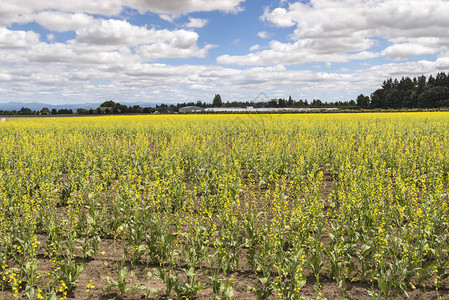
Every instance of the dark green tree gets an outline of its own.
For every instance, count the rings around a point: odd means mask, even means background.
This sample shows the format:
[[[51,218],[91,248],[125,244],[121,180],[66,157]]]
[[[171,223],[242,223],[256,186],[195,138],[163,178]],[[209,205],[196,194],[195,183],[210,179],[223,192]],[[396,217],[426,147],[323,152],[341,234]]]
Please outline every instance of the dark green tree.
[[[418,102],[420,107],[427,108],[432,108],[444,106],[449,102],[449,88],[441,86],[427,86],[425,90],[418,96]]]
[[[290,95],[288,101],[287,106],[289,107],[293,107],[294,103],[294,101]]]
[[[406,92],[405,93],[403,99],[403,107],[408,108],[416,108],[418,104],[417,103],[418,99],[416,90],[414,88],[413,90],[409,90]]]
[[[439,86],[449,86],[449,78],[446,74],[445,72],[441,72],[437,74],[435,80],[435,84]]]
[[[213,99],[213,107],[221,107],[223,104],[220,94],[215,94],[214,98]]]
[[[106,101],[101,104],[100,103],[100,107],[109,107],[113,108],[116,103],[114,101],[110,100],[108,101]]]
[[[386,90],[390,89],[394,87],[394,83],[392,78],[389,79],[384,81],[382,85],[382,89]]]
[[[114,114],[127,113],[128,111],[128,107],[125,105],[123,105],[119,103],[115,103],[113,107],[112,106],[112,110]]]
[[[287,103],[285,99],[279,98],[278,101],[278,107],[282,108],[287,106]]]
[[[427,86],[433,85],[432,86],[435,84],[435,79],[431,74],[428,79]]]
[[[50,110],[46,107],[44,108],[42,108],[42,110],[40,112],[41,115],[49,115],[50,114]]]
[[[278,107],[278,103],[277,99],[272,99],[268,102],[268,106],[266,107]]]
[[[384,100],[384,96],[383,98],[384,92],[385,91],[382,87],[382,89],[378,89],[374,92],[371,95],[371,100],[370,107],[373,108],[382,108],[386,107]]]
[[[387,108],[401,108],[402,106],[402,102],[403,96],[401,90],[400,92],[397,88],[393,88],[386,91],[383,96],[386,107]]]
[[[368,107],[370,103],[370,99],[369,96],[366,96],[362,94],[360,94],[356,99],[356,101],[357,105],[363,108],[367,108]]]
[[[58,114],[73,114],[73,110],[71,109],[59,109],[58,112]]]
[[[323,105],[322,101],[319,99],[314,99],[311,104],[312,107],[319,107]]]
[[[407,91],[413,89],[415,85],[413,81],[413,80],[408,77],[402,77],[402,78],[397,87],[399,91]]]
[[[19,112],[20,115],[29,115],[33,114],[33,112],[30,108],[22,107],[20,111]]]

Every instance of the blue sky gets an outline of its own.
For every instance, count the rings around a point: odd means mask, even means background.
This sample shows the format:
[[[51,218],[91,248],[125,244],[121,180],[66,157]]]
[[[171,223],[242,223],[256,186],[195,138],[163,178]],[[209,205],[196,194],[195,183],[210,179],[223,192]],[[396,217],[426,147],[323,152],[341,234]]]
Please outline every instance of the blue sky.
[[[224,101],[252,100],[262,92],[273,98],[291,96],[295,99],[320,99],[324,101],[345,101],[356,98],[359,93],[369,94],[379,87],[386,78],[393,77],[428,75],[449,70],[449,53],[447,48],[449,41],[449,0],[321,0],[299,1],[277,0],[80,0],[76,1],[22,0],[8,0],[0,3],[0,103],[14,101],[56,104],[99,103],[110,99],[124,103],[129,102],[174,103],[200,100],[210,102],[215,94],[219,93]]]

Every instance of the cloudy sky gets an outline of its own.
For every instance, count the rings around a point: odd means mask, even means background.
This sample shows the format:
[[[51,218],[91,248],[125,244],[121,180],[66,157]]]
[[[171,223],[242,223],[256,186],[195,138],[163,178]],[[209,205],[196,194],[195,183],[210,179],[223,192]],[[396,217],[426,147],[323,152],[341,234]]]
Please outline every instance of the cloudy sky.
[[[385,79],[392,77],[427,75],[449,70],[449,0],[320,0],[300,1],[278,0],[61,0],[6,0],[0,2],[0,102],[19,101],[58,104],[102,102],[111,99],[124,103],[137,101],[174,103],[199,100],[211,102],[215,93],[220,93],[224,101],[255,99],[262,91],[271,98],[291,96],[295,99],[321,99],[325,101],[351,100],[361,93],[369,94],[380,86]]]

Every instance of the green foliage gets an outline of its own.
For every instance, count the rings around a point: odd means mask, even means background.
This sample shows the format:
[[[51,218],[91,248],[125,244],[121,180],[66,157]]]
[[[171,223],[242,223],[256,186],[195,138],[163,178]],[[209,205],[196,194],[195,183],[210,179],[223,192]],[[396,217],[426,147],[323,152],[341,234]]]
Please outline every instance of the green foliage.
[[[342,298],[351,297],[350,281],[370,287],[373,298],[413,297],[414,289],[430,291],[444,297],[448,285],[449,213],[447,186],[449,182],[448,113],[407,113],[406,114],[268,115],[138,116],[18,120],[5,121],[0,127],[0,283],[6,298],[62,298],[81,293],[89,297],[101,292],[86,286],[86,268],[99,262],[109,262],[102,283],[107,297],[115,293],[125,298],[154,297],[193,298],[206,293],[216,299],[238,297],[241,285],[234,286],[234,277],[248,276],[254,298],[263,299],[272,298],[301,299],[305,283],[315,284],[315,298],[322,298],[323,285],[330,281]],[[386,82],[384,89],[392,95],[405,91],[409,83]],[[165,285],[161,294],[154,288],[152,274]],[[426,90],[420,79],[416,81],[417,89]]]
[[[213,99],[213,107],[221,107],[223,104],[220,94],[215,94],[214,98]]]
[[[385,80],[381,88],[372,93],[370,108],[430,108],[449,107],[449,77],[445,72],[441,72],[436,75],[436,80],[431,74],[427,81],[424,75],[417,78],[402,77],[400,81],[391,79]],[[365,99],[362,94],[357,99],[357,104],[362,107],[367,107],[366,102],[370,99]]]

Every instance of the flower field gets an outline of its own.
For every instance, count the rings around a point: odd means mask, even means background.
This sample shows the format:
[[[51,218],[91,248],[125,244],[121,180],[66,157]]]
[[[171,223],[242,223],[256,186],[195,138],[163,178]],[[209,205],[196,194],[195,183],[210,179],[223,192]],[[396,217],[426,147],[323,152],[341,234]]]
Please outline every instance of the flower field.
[[[10,119],[0,125],[0,299],[167,299],[305,299],[309,298],[396,299],[433,299],[449,297],[448,225],[449,113],[423,113],[231,115],[187,115]]]

